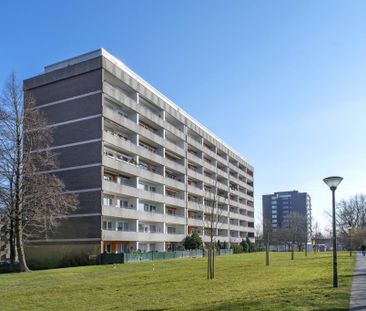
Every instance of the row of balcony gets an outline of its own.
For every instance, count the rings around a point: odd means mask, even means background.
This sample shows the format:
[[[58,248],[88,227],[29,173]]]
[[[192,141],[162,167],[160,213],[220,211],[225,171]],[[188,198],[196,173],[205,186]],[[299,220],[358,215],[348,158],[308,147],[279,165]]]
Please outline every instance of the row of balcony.
[[[114,102],[114,110],[120,110],[121,108],[120,102],[132,112],[141,114],[141,115],[154,123],[155,127],[151,127],[152,132],[161,130],[162,129],[166,129],[181,140],[182,142],[185,141],[185,125],[171,116],[165,118],[165,113],[163,110],[157,111],[151,108],[149,103],[144,100],[140,100],[140,104],[137,104],[137,102],[123,93],[121,89],[116,88],[108,83],[104,83],[104,91]],[[206,154],[217,160],[225,165],[226,163],[232,169],[241,171],[250,177],[253,177],[253,172],[249,169],[245,167],[245,165],[230,157],[223,151],[217,148],[209,142],[205,140],[191,129],[189,129],[187,135],[187,141],[200,150],[204,150]],[[129,118],[128,112],[121,111],[120,115]]]
[[[165,170],[165,177],[163,170],[159,170],[155,167],[150,166],[144,162],[137,164],[132,157],[127,156],[123,154],[117,153],[107,149],[105,152],[103,159],[103,165],[113,171],[122,172],[127,175],[130,179],[134,177],[140,177],[149,181],[154,181],[154,184],[163,186],[164,185],[183,192],[186,190],[185,181],[185,177],[182,173]],[[202,198],[215,199],[215,186],[212,187],[213,181],[209,181],[210,185],[201,185],[196,184],[188,185],[188,191]],[[220,182],[215,185],[218,186],[217,190],[220,197],[217,198],[224,201],[227,196],[224,185],[220,186]],[[231,203],[239,200],[239,204],[245,204],[245,200],[238,197],[231,197]],[[203,182],[207,182],[207,178],[203,178]],[[181,196],[184,200],[184,194],[180,193]],[[132,184],[130,186],[136,186],[138,185]],[[189,181],[189,173],[188,178],[188,183]],[[224,193],[220,193],[221,190]],[[167,195],[169,195],[168,191]]]

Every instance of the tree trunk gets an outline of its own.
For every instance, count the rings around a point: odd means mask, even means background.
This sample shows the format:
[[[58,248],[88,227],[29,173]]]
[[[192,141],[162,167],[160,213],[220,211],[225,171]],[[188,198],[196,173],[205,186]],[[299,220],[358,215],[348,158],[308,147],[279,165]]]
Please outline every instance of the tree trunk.
[[[208,247],[207,252],[207,261],[208,259],[207,265],[208,263],[207,268],[207,278],[208,280],[211,279],[211,263],[210,256],[211,254],[210,247]]]
[[[12,214],[10,221],[10,226],[9,239],[10,257],[10,262],[13,263],[14,263],[16,254],[15,247],[14,227],[14,219]]]
[[[27,265],[25,257],[24,249],[22,232],[22,228],[21,219],[17,216],[16,218],[15,225],[17,253],[18,253],[18,259],[20,266],[20,272],[28,272],[30,271]]]
[[[213,243],[212,250],[212,272],[211,274],[213,280],[215,276],[215,246]]]
[[[292,244],[291,253],[291,260],[294,260],[294,244]]]
[[[308,254],[307,246],[308,246],[306,241],[305,246],[305,256],[309,255]]]
[[[266,247],[266,266],[269,266],[269,244],[267,240]]]

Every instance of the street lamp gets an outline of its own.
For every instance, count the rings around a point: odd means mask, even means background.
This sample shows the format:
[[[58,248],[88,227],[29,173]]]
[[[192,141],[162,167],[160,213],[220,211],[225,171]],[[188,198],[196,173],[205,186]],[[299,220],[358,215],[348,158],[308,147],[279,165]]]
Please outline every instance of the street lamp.
[[[350,257],[352,257],[352,227],[350,227],[348,228],[349,232],[349,242],[350,246],[349,247],[350,253]]]
[[[330,177],[328,177],[323,179],[323,180],[329,187],[332,192],[332,208],[333,220],[332,218],[333,226],[333,287],[338,287],[337,263],[337,259],[336,240],[336,224],[335,203],[335,191],[343,179],[342,177],[334,176]]]

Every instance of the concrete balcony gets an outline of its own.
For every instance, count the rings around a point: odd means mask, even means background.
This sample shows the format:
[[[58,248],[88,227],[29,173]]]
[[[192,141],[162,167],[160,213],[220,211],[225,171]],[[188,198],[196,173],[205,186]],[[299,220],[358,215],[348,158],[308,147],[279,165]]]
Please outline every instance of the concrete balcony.
[[[132,187],[127,185],[123,185],[113,182],[107,181],[103,181],[103,191],[112,194],[119,195],[123,195],[135,197],[146,200],[151,201],[173,205],[181,207],[185,207],[186,205],[185,200],[179,198],[166,196],[160,193],[146,191],[135,188],[137,187]]]
[[[187,172],[188,176],[194,178],[198,180],[202,180],[203,176],[202,174],[191,169],[188,169]]]
[[[214,151],[210,150],[209,148],[204,145],[203,146],[202,151],[203,149],[204,153],[215,159],[216,159],[217,155]]]
[[[188,208],[189,210],[200,211],[202,212],[203,211],[203,207],[202,203],[197,203],[192,201],[188,201]]]
[[[229,162],[228,163],[229,168],[236,172],[239,172],[239,167],[234,165],[235,164],[233,164]]]
[[[229,224],[229,230],[236,231],[238,231],[246,229],[246,227],[242,227],[238,225]]]
[[[165,241],[168,242],[182,242],[186,237],[186,235],[184,234],[166,234]]]
[[[203,160],[197,156],[189,152],[187,152],[187,159],[192,162],[200,166],[203,166]]]
[[[103,92],[111,97],[117,101],[124,104],[125,105],[131,109],[135,111],[137,111],[137,105],[136,101],[133,100],[127,96],[121,91],[116,88],[105,82],[103,84]]]
[[[214,186],[216,185],[216,181],[214,179],[204,175],[200,175],[200,180],[202,180],[205,184],[209,185]]]
[[[164,128],[165,122],[163,119],[148,109],[140,105],[136,105],[136,111],[145,117],[159,126],[163,128]]]
[[[229,239],[231,243],[239,244],[242,240],[244,238],[236,237],[231,237],[230,235]]]
[[[172,142],[165,139],[164,142],[164,146],[166,149],[171,151],[183,157],[185,157],[185,152],[184,148],[181,147]]]
[[[118,111],[114,111],[114,110],[105,106],[103,108],[103,116],[108,119],[118,124],[135,132],[138,132],[139,128],[137,124],[131,120],[119,114]]]
[[[229,225],[226,223],[218,223],[217,225],[217,229],[220,230],[229,230]]]
[[[253,222],[254,221],[254,217],[251,217],[247,215],[239,214],[234,214],[237,219],[238,217],[238,219],[250,222]]]
[[[111,168],[115,170],[136,176],[159,183],[164,184],[166,179],[161,175],[160,174],[143,169],[133,164],[125,162],[125,161],[118,160],[105,155],[103,155],[103,166]]]
[[[214,192],[206,191],[204,189],[203,193],[204,197],[211,200],[215,200],[216,196],[215,198],[215,194]]]
[[[228,173],[220,169],[217,169],[217,174],[223,177],[224,178],[229,179],[229,177]]]
[[[230,205],[240,208],[242,208],[246,207],[245,205],[237,201],[230,200],[229,203],[230,201]]]
[[[229,191],[229,189],[228,185],[221,182],[217,181],[217,188],[221,189],[225,191]]]
[[[139,151],[139,147],[134,143],[130,141],[122,139],[117,136],[111,134],[111,133],[103,131],[103,139],[105,142],[115,146],[126,150],[132,153],[137,154]]]
[[[102,240],[113,241],[133,241],[156,242],[168,241],[175,242],[181,242],[185,238],[185,234],[167,234],[163,233],[141,232],[119,231],[114,231],[102,230]]]
[[[185,166],[181,164],[166,158],[164,158],[164,160],[163,164],[169,168],[170,168],[179,172],[183,174],[185,174],[186,170],[185,171]]]
[[[177,206],[182,207],[186,207],[186,201],[183,199],[175,197],[165,196],[164,198],[164,202],[165,204]]]
[[[188,185],[187,188],[188,192],[196,195],[201,196],[203,195],[203,190],[198,188],[194,186]]]
[[[204,220],[200,219],[188,218],[188,226],[201,227],[203,227],[204,222],[202,221]]]
[[[246,183],[245,184],[244,188],[245,186],[248,190],[253,191],[254,191],[254,187]]]
[[[165,214],[165,223],[175,224],[186,225],[186,218],[183,216],[173,215],[169,215]]]
[[[165,128],[168,132],[169,131],[184,141],[185,141],[185,134],[176,127],[169,123],[170,122],[165,121]]]
[[[130,186],[126,185],[122,185],[117,183],[103,180],[102,189],[105,192],[116,195],[124,195],[128,196],[137,197],[139,196],[139,192],[137,188],[135,187]]]
[[[138,126],[138,130],[137,130],[139,134],[140,135],[144,137],[153,141],[161,146],[164,146],[164,141],[163,137],[162,137],[155,133],[141,126]]]
[[[217,169],[216,166],[208,162],[203,160],[202,162],[202,166],[213,172],[216,172]]]
[[[228,163],[227,159],[222,158],[222,157],[217,154],[216,155],[215,159],[222,164],[226,166],[227,166]]]
[[[185,192],[186,188],[184,183],[174,179],[167,177],[165,177],[164,181],[165,185],[178,189]]]
[[[164,214],[158,213],[154,213],[146,212],[141,210],[122,208],[111,206],[102,206],[102,212],[103,216],[107,216],[114,217],[129,219],[137,219],[142,221],[153,222],[160,222],[158,223],[166,222],[174,224],[184,225],[186,224],[186,220],[184,216],[175,216]]]
[[[202,150],[203,146],[203,144],[197,141],[191,137],[187,136],[187,142],[198,149],[198,150]]]

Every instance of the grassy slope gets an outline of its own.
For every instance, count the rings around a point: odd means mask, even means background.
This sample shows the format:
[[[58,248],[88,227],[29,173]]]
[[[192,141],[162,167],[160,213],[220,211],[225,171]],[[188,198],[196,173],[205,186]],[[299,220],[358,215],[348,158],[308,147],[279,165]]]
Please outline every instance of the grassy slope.
[[[154,263],[140,263],[114,266],[95,266],[60,269],[32,272],[27,274],[14,274],[0,275],[0,310],[150,310],[183,309],[207,310],[348,310],[349,297],[354,261],[345,253],[339,254],[339,289],[332,289],[332,273],[331,254],[310,254],[306,257],[299,253],[295,253],[295,261],[291,261],[289,253],[271,253],[271,264],[268,268],[264,266],[264,253],[257,253],[217,257],[216,280],[206,281],[206,259],[189,259],[154,262],[155,272],[152,268]]]

